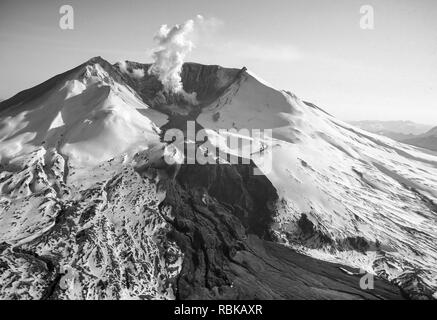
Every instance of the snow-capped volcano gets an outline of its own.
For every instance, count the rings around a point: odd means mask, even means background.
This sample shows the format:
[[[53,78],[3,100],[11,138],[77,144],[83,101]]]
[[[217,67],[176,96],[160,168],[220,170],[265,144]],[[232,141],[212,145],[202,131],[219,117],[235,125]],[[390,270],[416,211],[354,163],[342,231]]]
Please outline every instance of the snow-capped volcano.
[[[437,157],[414,148],[356,128],[336,119],[317,107],[285,91],[274,88],[246,69],[233,69],[189,63],[184,64],[181,77],[185,92],[197,94],[195,103],[179,95],[166,93],[158,79],[146,71],[151,66],[130,62],[112,65],[101,58],[94,58],[80,66],[0,103],[0,295],[4,298],[181,298],[347,298],[400,298],[397,284],[408,298],[431,297],[437,289]],[[207,141],[225,154],[248,158],[246,164],[232,164],[227,157],[201,149],[206,156],[218,160],[213,164],[184,164],[183,153],[172,147],[173,143],[163,140],[166,131],[173,128],[186,130],[188,120],[207,131]],[[360,289],[356,267],[378,276],[373,291]],[[271,130],[271,139],[266,140],[246,134],[253,129]],[[230,146],[226,141],[229,136],[238,136],[243,143]],[[162,159],[169,154],[179,160],[171,166]],[[243,153],[246,141],[252,146],[251,153]],[[255,167],[262,175],[252,175]],[[186,137],[184,145],[194,144]]]

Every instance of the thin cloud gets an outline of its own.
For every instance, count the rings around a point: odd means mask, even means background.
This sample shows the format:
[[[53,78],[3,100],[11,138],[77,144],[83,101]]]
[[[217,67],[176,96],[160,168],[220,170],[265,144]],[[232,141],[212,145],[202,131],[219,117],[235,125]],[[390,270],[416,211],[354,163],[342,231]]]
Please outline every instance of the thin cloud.
[[[273,46],[269,45],[249,44],[230,44],[229,46],[232,50],[236,50],[236,56],[241,58],[261,61],[280,62],[290,62],[300,60],[302,57],[302,53],[294,47],[290,45],[275,45]]]
[[[299,49],[294,46],[286,44],[273,45],[265,43],[266,44],[258,43],[249,43],[246,41],[222,41],[218,38],[215,42],[210,41],[202,44],[203,48],[211,55],[220,57],[221,56],[229,56],[236,59],[246,61],[277,62],[291,62],[300,60],[304,57]]]

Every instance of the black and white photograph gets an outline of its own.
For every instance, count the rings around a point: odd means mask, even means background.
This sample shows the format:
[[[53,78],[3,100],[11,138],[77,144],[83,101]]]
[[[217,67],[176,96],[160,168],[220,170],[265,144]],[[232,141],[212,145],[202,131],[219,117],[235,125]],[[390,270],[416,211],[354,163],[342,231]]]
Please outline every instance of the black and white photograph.
[[[277,307],[292,308],[291,300],[437,300],[437,2],[433,0],[296,0],[242,1],[190,0],[180,1],[124,0],[0,0],[0,300],[142,300],[144,308],[153,300],[168,301],[157,306],[175,317],[190,316],[194,319],[238,315],[267,316],[267,302],[284,301]]]

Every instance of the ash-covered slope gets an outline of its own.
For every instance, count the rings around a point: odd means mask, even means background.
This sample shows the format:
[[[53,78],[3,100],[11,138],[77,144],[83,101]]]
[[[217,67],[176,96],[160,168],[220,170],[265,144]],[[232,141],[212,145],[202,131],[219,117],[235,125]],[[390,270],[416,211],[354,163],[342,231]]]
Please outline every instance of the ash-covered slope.
[[[5,298],[117,299],[124,298],[159,299],[186,298],[251,298],[392,299],[401,297],[398,289],[384,280],[376,280],[374,291],[365,291],[359,288],[360,278],[347,270],[363,267],[401,285],[408,297],[430,297],[434,291],[436,225],[435,221],[436,161],[434,157],[353,128],[288,94],[270,87],[246,71],[185,63],[182,76],[185,92],[197,92],[198,105],[187,103],[178,96],[162,93],[160,83],[146,72],[144,77],[137,78],[100,58],[94,58],[82,65],[0,103],[0,297]],[[162,160],[164,155],[180,160],[182,155],[170,145],[161,141],[163,130],[174,126],[183,128],[189,119],[196,120],[199,128],[208,128],[209,142],[228,152],[239,153],[222,142],[226,135],[217,131],[221,128],[273,129],[273,143],[254,138],[255,147],[248,164],[234,165],[221,158],[220,164],[168,165]],[[128,63],[128,68],[147,70],[147,65]],[[268,170],[268,155],[273,155],[273,170]],[[265,175],[255,176],[251,173],[257,166]]]
[[[175,294],[178,299],[376,299],[402,299],[400,292],[387,282],[380,279],[375,279],[375,290],[362,290],[359,285],[361,275],[358,270],[349,268],[347,273],[344,266],[311,258],[273,241],[270,227],[275,214],[274,203],[278,200],[276,190],[265,176],[252,175],[254,164],[248,165],[227,165],[223,164],[201,165],[183,165],[176,178],[176,184],[172,180],[166,187],[167,195],[161,206],[164,211],[172,210],[174,216],[168,220],[173,227],[169,237],[176,242],[184,253],[182,268],[175,282]]]

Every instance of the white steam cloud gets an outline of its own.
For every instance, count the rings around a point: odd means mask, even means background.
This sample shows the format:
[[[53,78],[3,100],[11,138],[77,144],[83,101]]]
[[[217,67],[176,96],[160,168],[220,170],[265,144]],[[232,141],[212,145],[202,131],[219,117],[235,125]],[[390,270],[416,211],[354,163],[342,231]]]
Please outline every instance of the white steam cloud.
[[[123,73],[127,74],[133,78],[138,79],[143,78],[145,73],[143,69],[136,69],[128,70],[128,66],[126,62],[127,61],[122,60],[117,63],[119,67],[119,68]]]
[[[191,19],[181,24],[177,24],[170,28],[166,25],[162,25],[159,31],[154,38],[158,46],[153,52],[152,57],[154,62],[147,72],[158,77],[164,88],[164,91],[168,93],[178,93],[184,96],[186,100],[193,103],[197,103],[196,93],[189,94],[184,91],[181,76],[182,67],[186,56],[194,48],[195,28],[201,27],[202,30],[206,26],[208,27],[212,24],[210,20],[206,21],[200,14],[195,19]]]

